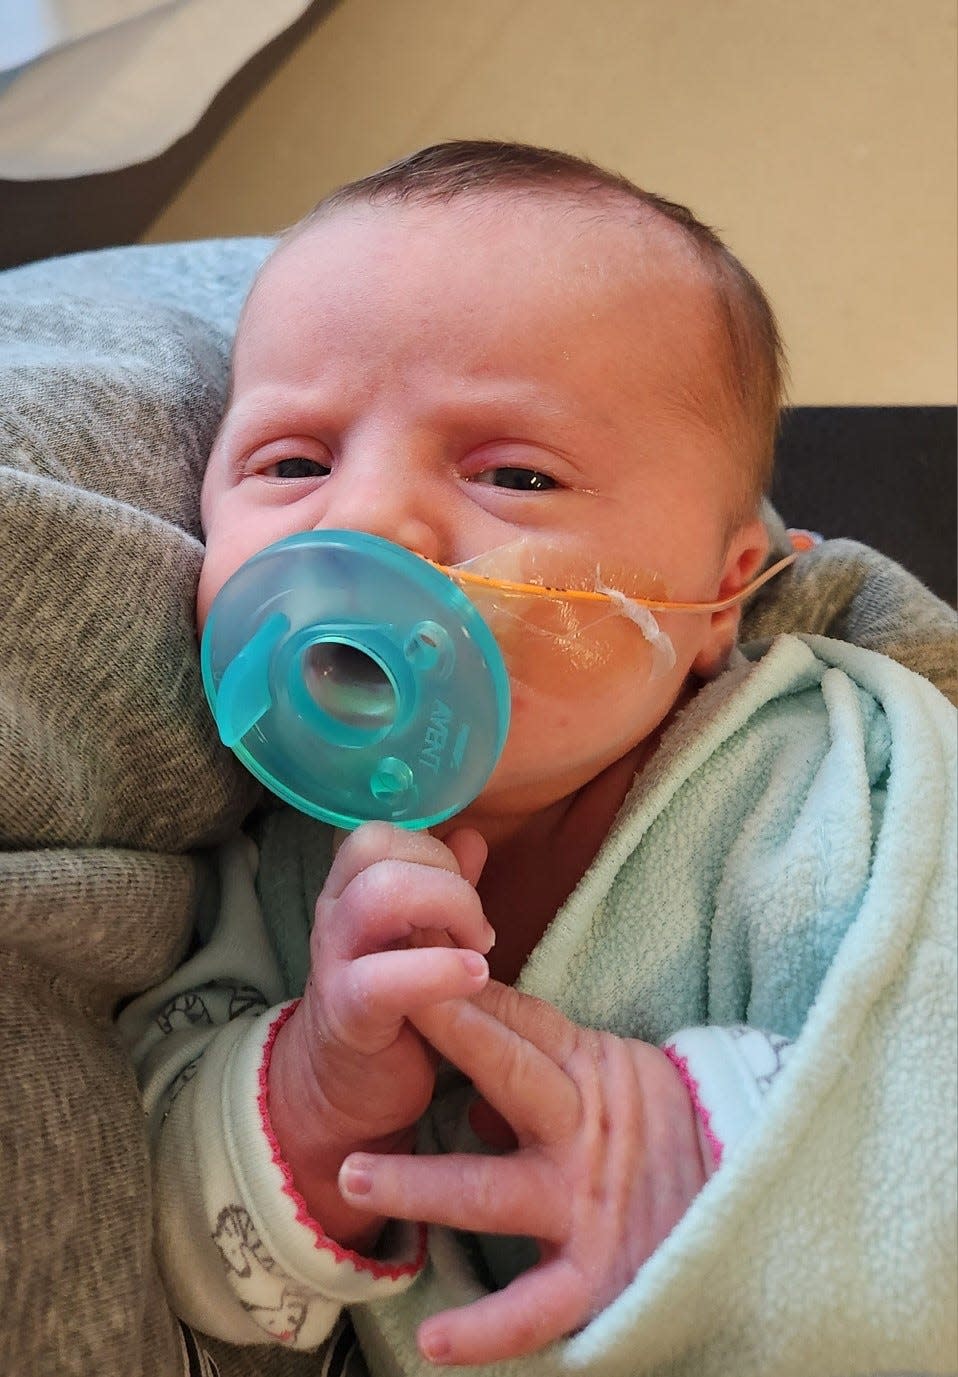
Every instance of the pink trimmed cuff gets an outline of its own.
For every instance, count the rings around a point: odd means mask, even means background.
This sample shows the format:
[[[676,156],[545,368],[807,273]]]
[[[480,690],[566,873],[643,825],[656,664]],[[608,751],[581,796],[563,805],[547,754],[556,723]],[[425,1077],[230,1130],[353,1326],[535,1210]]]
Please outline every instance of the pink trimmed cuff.
[[[422,1224],[418,1225],[418,1243],[414,1260],[407,1263],[386,1263],[363,1255],[344,1247],[327,1236],[320,1225],[311,1215],[303,1197],[294,1184],[291,1171],[283,1156],[271,1124],[268,1107],[268,1073],[277,1034],[300,1002],[295,1000],[282,1008],[270,1026],[263,1048],[263,1055],[258,1075],[259,1088],[257,1102],[261,1127],[269,1145],[273,1163],[278,1167],[283,1179],[283,1191],[294,1204],[296,1221],[312,1232],[316,1248],[331,1252],[338,1262],[348,1262],[356,1269],[376,1279],[396,1280],[414,1275],[422,1269],[426,1256],[426,1227]]]
[[[688,1093],[703,1135],[711,1152],[716,1170],[721,1164],[724,1147],[711,1126],[711,1114],[702,1102],[699,1084],[690,1071],[687,1058],[681,1055],[673,1044],[666,1044],[661,1049],[676,1068]]]

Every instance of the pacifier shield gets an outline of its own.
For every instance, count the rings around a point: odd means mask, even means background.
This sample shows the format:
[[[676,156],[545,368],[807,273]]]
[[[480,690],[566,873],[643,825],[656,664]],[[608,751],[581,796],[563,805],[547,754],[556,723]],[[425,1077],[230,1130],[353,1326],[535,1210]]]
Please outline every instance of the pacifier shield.
[[[210,609],[200,648],[204,687],[223,740],[266,786],[302,811],[346,828],[377,818],[409,828],[426,828],[454,815],[480,794],[500,755],[508,730],[510,694],[506,669],[494,636],[469,598],[444,573],[402,547],[359,531],[314,531],[291,536],[254,555],[223,586]]]

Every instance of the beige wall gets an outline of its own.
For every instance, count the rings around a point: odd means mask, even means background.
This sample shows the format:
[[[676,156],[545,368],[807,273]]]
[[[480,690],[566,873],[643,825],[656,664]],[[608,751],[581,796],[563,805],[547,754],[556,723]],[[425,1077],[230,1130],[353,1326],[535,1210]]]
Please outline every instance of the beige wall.
[[[329,188],[427,142],[458,136],[508,137],[559,146],[614,167],[650,189],[686,202],[718,229],[765,285],[778,311],[791,358],[792,400],[798,403],[946,403],[955,399],[956,227],[955,11],[952,0],[341,0],[247,106],[144,237],[149,241],[273,231],[298,216]]]

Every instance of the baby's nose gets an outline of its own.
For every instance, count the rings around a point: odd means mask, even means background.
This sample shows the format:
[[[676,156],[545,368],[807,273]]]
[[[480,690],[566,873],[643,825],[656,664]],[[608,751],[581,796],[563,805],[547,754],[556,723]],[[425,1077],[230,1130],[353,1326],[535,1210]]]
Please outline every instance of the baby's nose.
[[[443,541],[439,529],[440,511],[429,512],[427,495],[411,486],[392,490],[377,484],[374,490],[356,494],[327,508],[320,524],[323,528],[361,531],[387,539],[427,559],[439,561],[443,554]]]

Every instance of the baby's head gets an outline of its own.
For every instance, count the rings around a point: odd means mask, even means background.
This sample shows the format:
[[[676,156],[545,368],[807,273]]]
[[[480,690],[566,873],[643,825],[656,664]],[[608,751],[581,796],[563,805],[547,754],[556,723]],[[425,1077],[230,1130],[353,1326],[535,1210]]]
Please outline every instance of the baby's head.
[[[356,529],[382,535],[444,565],[458,564],[506,547],[529,551],[568,586],[596,578],[635,594],[654,574],[657,588],[678,602],[727,598],[754,576],[767,547],[757,507],[768,480],[781,391],[781,355],[774,319],[761,289],[712,232],[683,209],[568,155],[496,143],[453,143],[428,149],[335,192],[286,235],[253,284],[237,331],[230,402],[209,463],[201,502],[208,549],[197,600],[200,624],[223,582],[252,554],[284,536],[313,528]],[[677,653],[674,669],[631,694],[606,662],[602,676],[556,674],[564,688],[548,703],[513,686],[513,727],[499,776],[513,784],[563,745],[562,787],[574,788],[637,745],[665,717],[690,673],[713,674],[734,643],[738,613],[660,615]]]
[[[623,282],[659,279],[662,286],[675,293],[681,283],[691,295],[688,308],[699,315],[700,330],[686,345],[702,352],[674,358],[676,381],[689,389],[685,399],[708,427],[722,429],[741,485],[737,513],[748,516],[770,481],[775,438],[784,388],[784,356],[773,311],[760,285],[718,237],[686,207],[643,190],[625,178],[572,155],[526,145],[461,140],[429,147],[331,193],[285,235],[285,244],[344,208],[464,203],[485,204],[494,224],[512,203],[512,213],[521,217],[521,205],[541,209],[544,219],[570,220],[570,239],[579,239],[578,271],[584,278],[623,273]],[[604,220],[609,231],[616,225],[622,237],[604,244],[593,236]],[[635,321],[638,329],[648,329],[648,321]],[[462,263],[451,263],[453,271],[464,269]]]

